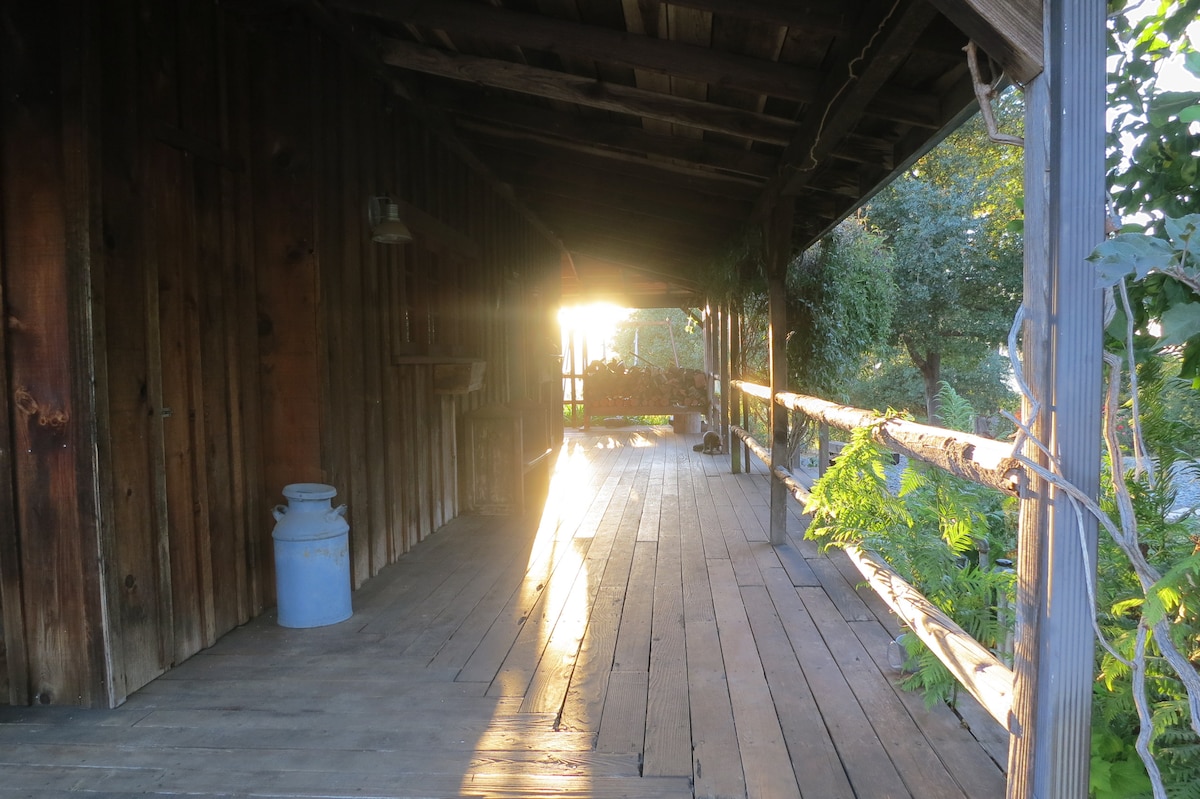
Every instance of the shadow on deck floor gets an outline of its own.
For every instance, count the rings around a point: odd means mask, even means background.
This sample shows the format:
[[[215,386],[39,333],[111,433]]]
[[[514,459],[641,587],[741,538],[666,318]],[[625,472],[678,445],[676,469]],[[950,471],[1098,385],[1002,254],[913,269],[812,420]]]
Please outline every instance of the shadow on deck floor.
[[[355,592],[353,618],[327,628],[283,630],[270,613],[233,632],[108,712],[60,708],[0,708],[0,797],[183,795],[206,797],[692,797],[898,797],[971,799],[1004,795],[1004,736],[978,709],[925,708],[920,696],[900,692],[885,659],[892,621],[841,556],[821,557],[802,536],[798,511],[790,518],[792,541],[779,549],[767,544],[765,475],[729,475],[728,460],[691,451],[698,438],[657,427],[567,434],[542,518],[461,517]]]

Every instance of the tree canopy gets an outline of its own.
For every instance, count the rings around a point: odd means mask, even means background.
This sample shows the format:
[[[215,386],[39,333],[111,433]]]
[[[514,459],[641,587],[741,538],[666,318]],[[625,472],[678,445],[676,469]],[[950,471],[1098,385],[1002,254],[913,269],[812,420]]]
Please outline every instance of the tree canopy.
[[[1023,162],[1021,149],[990,143],[981,117],[974,117],[875,198],[867,212],[868,220],[885,238],[893,252],[896,291],[890,331],[890,341],[903,348],[923,378],[926,410],[931,423],[938,419],[938,391],[947,363],[964,372],[984,364],[1005,339],[1022,291],[1022,245],[1019,227]],[[1020,101],[1012,92],[997,105],[997,118],[1009,132],[1020,133]]]

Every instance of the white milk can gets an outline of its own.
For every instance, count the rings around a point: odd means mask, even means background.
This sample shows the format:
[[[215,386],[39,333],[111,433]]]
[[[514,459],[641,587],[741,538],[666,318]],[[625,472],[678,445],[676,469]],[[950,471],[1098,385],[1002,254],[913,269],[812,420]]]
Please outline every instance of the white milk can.
[[[348,619],[352,615],[348,537],[349,525],[343,518],[348,506],[331,507],[331,499],[338,492],[333,486],[315,483],[298,483],[285,486],[282,493],[288,500],[288,505],[277,505],[272,512],[277,522],[273,532],[275,558],[278,623],[283,627],[302,628],[329,625]]]

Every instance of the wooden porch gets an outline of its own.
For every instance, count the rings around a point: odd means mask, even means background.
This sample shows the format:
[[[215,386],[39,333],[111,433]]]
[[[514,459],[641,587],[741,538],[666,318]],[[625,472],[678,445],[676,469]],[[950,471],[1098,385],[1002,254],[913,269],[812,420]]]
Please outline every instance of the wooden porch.
[[[885,607],[866,589],[855,591],[859,573],[839,554],[826,558],[799,537],[803,524],[794,505],[788,544],[775,549],[767,541],[769,485],[761,463],[752,475],[730,475],[728,458],[693,452],[700,436],[682,436],[662,427],[568,433],[541,518],[460,517],[355,592],[353,619],[327,628],[287,631],[262,615],[140,690],[117,710],[0,707],[0,797],[129,794],[304,797],[547,796],[709,797],[995,797],[1003,794],[1007,736],[967,698],[958,715],[944,707],[926,709],[919,695],[901,692],[886,659],[893,626]]]

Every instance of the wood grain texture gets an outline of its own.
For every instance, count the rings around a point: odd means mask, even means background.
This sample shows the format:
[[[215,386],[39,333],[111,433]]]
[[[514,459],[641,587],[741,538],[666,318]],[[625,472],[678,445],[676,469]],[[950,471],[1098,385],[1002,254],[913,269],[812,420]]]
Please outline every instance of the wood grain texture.
[[[549,337],[555,292],[503,295],[512,308],[492,304],[508,274],[528,288],[557,275],[559,251],[457,145],[427,131],[385,85],[370,81],[344,43],[288,11],[286,26],[248,24],[244,12],[197,0],[165,5],[126,0],[101,7],[74,1],[5,17],[3,170],[0,174],[4,369],[3,487],[10,500],[0,540],[0,597],[5,619],[4,694],[17,701],[114,702],[274,603],[269,508],[290,481],[333,481],[351,504],[357,585],[459,514],[457,453],[462,415],[479,397],[431,400],[429,366],[397,369],[390,268],[410,262],[417,323],[424,351],[459,348],[496,357],[489,403],[540,395],[510,376],[500,352],[520,352]],[[365,198],[381,192],[400,193],[426,224],[413,254],[371,245],[366,235]],[[536,321],[508,324],[518,307]],[[445,271],[439,282],[414,267]]]
[[[629,113],[665,122],[776,144],[786,144],[795,128],[794,123],[776,117],[711,105],[701,101],[612,84],[601,84],[602,90],[598,92],[596,80],[538,68],[464,55],[452,55],[439,50],[391,38],[384,45],[383,60],[390,65],[451,78],[606,110]]]
[[[7,359],[11,437],[0,445],[12,448],[12,484],[15,510],[6,548],[11,554],[13,531],[18,539],[20,562],[4,567],[11,582],[14,566],[22,572],[17,610],[24,614],[26,688],[17,688],[32,701],[108,702],[106,663],[96,656],[104,638],[89,637],[88,625],[104,622],[91,614],[101,607],[96,520],[83,514],[95,469],[89,462],[95,422],[91,399],[81,391],[89,379],[75,370],[87,367],[88,331],[79,325],[90,282],[91,253],[85,226],[89,197],[70,193],[79,188],[79,126],[91,122],[84,116],[88,90],[81,80],[86,64],[79,49],[89,42],[79,25],[60,26],[55,15],[24,7],[4,16],[4,36],[14,45],[5,48],[0,65],[4,91],[0,111],[4,134],[0,141],[0,218],[3,222],[0,259],[4,266]],[[4,598],[14,600],[10,581]],[[42,55],[49,55],[50,67],[39,62]]]
[[[878,556],[851,548],[847,554],[864,577],[912,631],[933,651],[971,695],[1002,725],[1008,725],[1013,701],[1013,672],[985,647],[968,634],[945,613],[931,603]]]
[[[0,795],[56,796],[67,789],[222,797],[270,790],[281,797],[343,796],[358,792],[399,799],[426,795],[656,797],[992,796],[999,768],[947,708],[928,712],[918,696],[899,694],[881,659],[888,634],[877,621],[847,622],[822,586],[798,587],[764,541],[761,521],[734,523],[770,490],[765,477],[707,472],[714,459],[691,451],[699,436],[675,435],[666,427],[567,435],[543,517],[461,517],[369,580],[355,595],[355,617],[341,624],[304,630],[281,629],[269,616],[251,621],[149,685],[116,711],[0,707]],[[653,475],[661,475],[664,503],[657,540],[639,540],[644,505],[634,497],[647,489]],[[741,586],[729,552],[738,535],[758,579]]]

